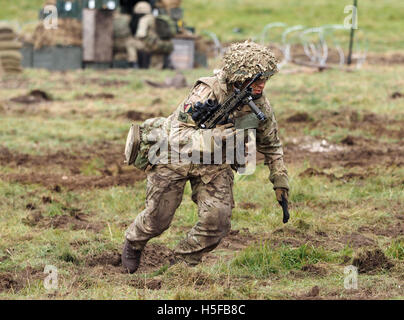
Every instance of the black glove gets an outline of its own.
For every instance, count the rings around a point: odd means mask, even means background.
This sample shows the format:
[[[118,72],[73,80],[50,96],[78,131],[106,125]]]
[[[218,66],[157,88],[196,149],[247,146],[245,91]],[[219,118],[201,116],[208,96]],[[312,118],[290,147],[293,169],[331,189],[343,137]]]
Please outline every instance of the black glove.
[[[287,202],[288,200],[288,190],[283,188],[277,188],[276,190],[275,188],[276,198],[280,205],[282,201],[282,194],[283,196]]]
[[[289,219],[288,202],[288,190],[283,188],[277,188],[276,190],[275,188],[276,197],[278,201],[278,202],[281,206],[283,211],[283,223],[287,223]]]

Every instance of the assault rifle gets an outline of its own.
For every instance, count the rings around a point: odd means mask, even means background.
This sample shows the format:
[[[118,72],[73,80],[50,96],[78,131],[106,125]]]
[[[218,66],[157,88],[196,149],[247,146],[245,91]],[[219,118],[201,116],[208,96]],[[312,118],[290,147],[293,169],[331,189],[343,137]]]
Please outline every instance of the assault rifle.
[[[253,101],[252,92],[252,84],[258,80],[264,73],[257,73],[252,79],[243,89],[235,88],[234,91],[228,99],[222,104],[217,104],[217,102],[209,99],[203,104],[199,102],[195,104],[192,118],[200,129],[212,129],[218,124],[222,124],[226,122],[230,114],[234,111],[241,105],[249,105],[250,107],[257,117],[259,121],[264,121],[267,119],[265,115],[256,105]]]

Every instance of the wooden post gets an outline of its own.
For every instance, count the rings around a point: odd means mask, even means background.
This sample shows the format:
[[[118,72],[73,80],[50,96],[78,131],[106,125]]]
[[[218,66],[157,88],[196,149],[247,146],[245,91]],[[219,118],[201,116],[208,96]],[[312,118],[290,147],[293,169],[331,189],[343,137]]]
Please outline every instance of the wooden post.
[[[349,48],[349,52],[347,62],[348,65],[351,65],[352,61],[352,56],[354,40],[354,28],[358,26],[356,25],[357,17],[357,0],[354,0],[354,7],[352,19],[352,23],[351,30]]]
[[[98,10],[84,9],[83,12],[83,61],[88,62],[112,62],[113,54],[113,11],[109,10]]]

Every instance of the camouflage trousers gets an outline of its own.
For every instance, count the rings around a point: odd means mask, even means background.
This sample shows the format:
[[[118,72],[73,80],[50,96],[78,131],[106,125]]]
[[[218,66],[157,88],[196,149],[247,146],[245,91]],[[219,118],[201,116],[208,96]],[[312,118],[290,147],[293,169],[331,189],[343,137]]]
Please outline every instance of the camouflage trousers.
[[[200,259],[203,253],[213,250],[230,230],[231,226],[231,212],[234,207],[233,192],[233,173],[228,165],[204,165],[201,172],[201,166],[189,165],[189,170],[178,170],[170,165],[157,165],[148,172],[147,178],[146,207],[136,218],[126,231],[126,238],[130,241],[139,249],[143,249],[148,240],[159,235],[169,228],[175,212],[182,200],[185,184],[189,179],[192,190],[192,200],[198,205],[198,216],[199,220],[182,241],[176,246],[175,253],[185,256],[189,255]]]
[[[143,42],[140,40],[130,36],[126,42],[126,49],[128,58],[126,59],[130,62],[138,62],[138,50],[144,50],[145,46]]]
[[[126,49],[128,58],[126,59],[130,62],[138,62],[138,51],[142,50],[147,52],[151,55],[150,68],[159,69],[163,69],[164,65],[165,57],[173,51],[173,46],[170,40],[161,40],[153,38],[150,39],[148,38],[141,40],[134,37],[130,37],[126,40],[125,45]]]

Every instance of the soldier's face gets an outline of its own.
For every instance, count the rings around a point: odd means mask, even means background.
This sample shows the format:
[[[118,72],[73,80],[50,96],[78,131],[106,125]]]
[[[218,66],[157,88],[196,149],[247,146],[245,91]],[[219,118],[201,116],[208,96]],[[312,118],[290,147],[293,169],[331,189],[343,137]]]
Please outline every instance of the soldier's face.
[[[257,96],[262,94],[267,80],[265,79],[260,79],[258,80],[252,84],[251,89],[252,87],[252,94]]]

